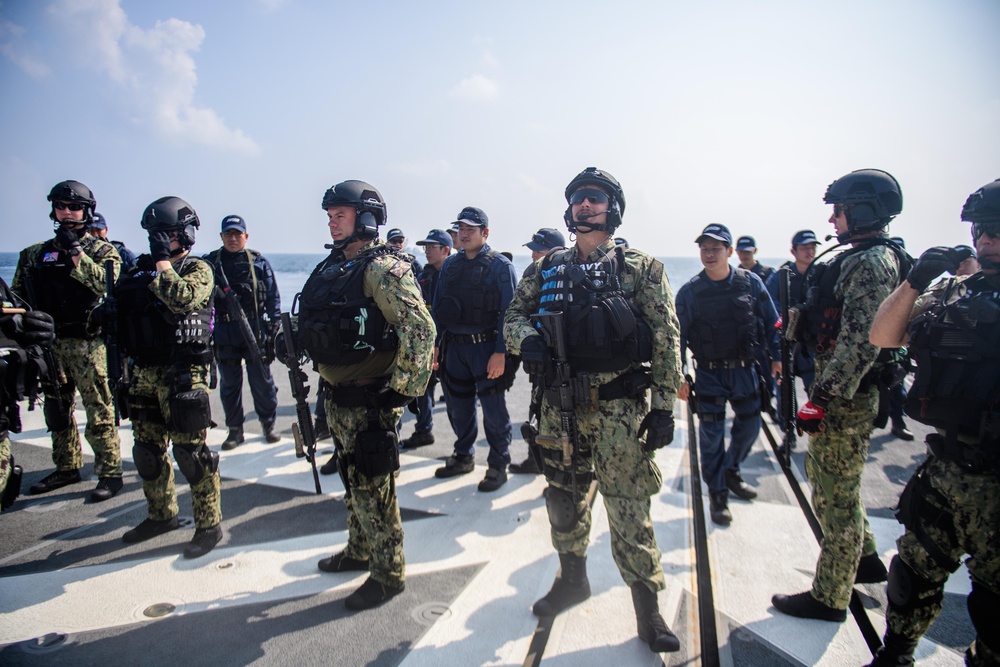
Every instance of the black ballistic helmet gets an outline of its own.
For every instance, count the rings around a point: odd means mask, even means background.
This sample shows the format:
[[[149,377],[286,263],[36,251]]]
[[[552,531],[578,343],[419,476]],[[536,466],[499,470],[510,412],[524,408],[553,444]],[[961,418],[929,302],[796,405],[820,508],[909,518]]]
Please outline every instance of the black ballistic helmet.
[[[961,220],[974,223],[1000,223],[1000,178],[982,187],[969,196],[962,209]]]
[[[92,192],[86,185],[74,180],[67,180],[56,184],[50,191],[47,197],[48,202],[62,201],[82,203],[85,204],[85,209],[84,222],[88,223],[92,221],[94,211],[96,208],[96,200]],[[56,221],[54,209],[50,212],[50,218],[54,221]]]
[[[848,238],[837,238],[842,243],[854,236],[882,229],[902,210],[902,193],[898,182],[890,173],[876,169],[865,169],[852,172],[830,183],[824,196],[824,202],[828,204],[843,204],[847,206]]]
[[[191,205],[183,199],[173,196],[167,196],[156,200],[146,208],[141,219],[141,227],[149,232],[174,231],[181,231],[178,240],[182,247],[189,248],[195,244],[195,232],[200,226],[199,218]]]
[[[379,191],[373,186],[363,181],[357,180],[348,180],[330,187],[324,194],[321,207],[325,210],[334,206],[353,206],[357,214],[355,223],[354,234],[340,242],[333,244],[339,248],[358,240],[367,240],[376,238],[378,234],[378,227],[385,224],[387,220],[387,210],[383,199]]]
[[[575,232],[578,224],[586,224],[595,229],[612,233],[621,224],[626,204],[622,188],[617,180],[610,174],[595,167],[588,167],[571,180],[565,191],[565,197],[568,203],[573,192],[584,186],[591,185],[607,193],[611,199],[607,217],[607,222],[603,225],[584,223],[579,223],[572,218],[572,205],[568,207],[564,216],[567,227],[571,232]]]

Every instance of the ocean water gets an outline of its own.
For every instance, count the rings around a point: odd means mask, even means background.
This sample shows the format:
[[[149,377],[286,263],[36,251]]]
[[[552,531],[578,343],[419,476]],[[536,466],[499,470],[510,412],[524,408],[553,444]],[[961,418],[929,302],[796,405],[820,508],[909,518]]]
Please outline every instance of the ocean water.
[[[327,255],[323,253],[297,253],[293,254],[278,253],[266,255],[271,264],[276,276],[282,300],[282,309],[287,311],[291,306],[294,295],[299,291],[312,270]],[[674,293],[686,282],[702,269],[699,259],[694,257],[657,257],[665,266],[668,279]],[[8,252],[0,252],[0,275],[9,285],[12,280],[17,261],[18,253]],[[518,277],[530,263],[530,255],[515,255],[513,263]],[[776,267],[785,260],[776,259],[760,259],[764,264]],[[422,260],[422,252],[417,252],[416,257]],[[735,257],[730,263],[736,265]]]

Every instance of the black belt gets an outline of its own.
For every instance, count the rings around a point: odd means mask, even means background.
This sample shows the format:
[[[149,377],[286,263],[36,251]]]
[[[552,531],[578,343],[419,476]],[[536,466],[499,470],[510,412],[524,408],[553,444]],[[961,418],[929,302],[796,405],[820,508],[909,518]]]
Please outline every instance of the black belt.
[[[699,367],[708,370],[727,369],[748,368],[753,366],[754,362],[753,360],[743,360],[735,359],[733,360],[726,360],[708,361],[703,363],[699,363]]]
[[[374,378],[369,381],[356,381],[338,385],[331,385],[324,390],[326,399],[338,407],[350,408],[359,407],[370,407],[372,395],[387,382],[389,378]]]
[[[1000,472],[1000,454],[996,453],[997,446],[991,447],[993,452],[982,451],[983,444],[960,443],[957,439],[950,439],[937,433],[927,434],[925,441],[932,454],[939,459],[950,461],[959,465],[974,474],[995,474]]]
[[[495,342],[498,337],[497,330],[475,334],[461,334],[447,333],[446,338],[448,341],[462,344],[474,344]]]

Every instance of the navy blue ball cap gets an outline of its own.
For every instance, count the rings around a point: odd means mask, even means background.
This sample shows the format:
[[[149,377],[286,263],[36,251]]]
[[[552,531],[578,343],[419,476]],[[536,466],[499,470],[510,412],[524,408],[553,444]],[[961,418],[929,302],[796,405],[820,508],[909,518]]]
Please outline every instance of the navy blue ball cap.
[[[221,227],[221,231],[224,232],[235,229],[245,233],[247,232],[247,227],[243,217],[236,215],[229,215],[222,220]]]
[[[405,238],[405,234],[399,228],[394,228],[389,230],[386,236],[386,240],[392,240],[398,238]]]
[[[813,243],[818,244],[820,242],[812,230],[801,230],[796,232],[792,239],[792,247]]]
[[[561,232],[553,228],[542,228],[532,236],[532,240],[524,245],[534,252],[544,252],[556,248],[565,247],[565,237]]]
[[[732,246],[732,237],[731,233],[727,227],[721,224],[717,224],[713,223],[705,227],[702,232],[694,242],[700,244],[704,238],[711,238],[723,242],[728,246]]]
[[[107,223],[104,217],[101,213],[95,211],[92,216],[92,220],[88,226],[93,229],[108,229]]]
[[[737,241],[736,250],[740,251],[757,250],[757,245],[753,236],[741,236]]]
[[[488,227],[488,217],[482,209],[470,206],[462,209],[457,218],[456,222],[466,224],[471,226]]]
[[[427,235],[425,239],[416,242],[416,246],[420,246],[438,244],[452,248],[453,246],[452,236],[446,231],[438,229],[432,229]]]

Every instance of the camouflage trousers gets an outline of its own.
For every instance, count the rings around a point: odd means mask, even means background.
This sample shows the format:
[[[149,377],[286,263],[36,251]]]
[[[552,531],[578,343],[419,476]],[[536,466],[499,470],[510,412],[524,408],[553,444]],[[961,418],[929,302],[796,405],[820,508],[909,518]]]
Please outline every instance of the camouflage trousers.
[[[825,431],[810,438],[805,470],[812,487],[812,505],[824,535],[811,593],[819,602],[838,609],[847,609],[861,555],[876,554],[876,545],[861,498],[861,477],[869,451],[873,420],[877,412],[878,391],[873,387],[867,392],[858,392],[850,402],[836,396],[826,408]]]
[[[342,456],[341,465],[346,465],[346,473],[350,488],[350,498],[346,499],[348,514],[348,542],[345,552],[349,557],[368,561],[370,576],[386,586],[397,587],[405,582],[405,560],[403,552],[403,532],[393,473],[369,478],[360,474],[354,464],[355,444],[358,434],[369,429],[364,407],[340,407],[326,400],[327,421]],[[393,431],[402,415],[402,408],[380,410],[378,414],[378,429]]]
[[[0,495],[5,490],[11,473],[11,443],[8,436],[4,436],[0,441]]]
[[[176,516],[179,512],[174,481],[173,465],[167,453],[168,445],[185,445],[194,450],[206,443],[206,428],[192,434],[169,430],[170,416],[170,399],[174,392],[174,368],[167,366],[144,367],[136,365],[129,392],[129,400],[135,444],[144,443],[154,446],[159,452],[160,475],[156,480],[143,480],[143,489],[147,501],[149,519],[164,520]],[[196,528],[211,528],[221,522],[220,479],[219,471],[208,472],[196,483],[190,486]],[[208,391],[208,369],[200,365],[190,365],[191,389]],[[141,405],[146,414],[140,416],[134,406]]]
[[[926,471],[931,486],[941,497],[924,497],[923,502],[929,503],[935,516],[916,516],[920,528],[941,552],[957,564],[965,554],[969,555],[966,565],[972,580],[974,595],[991,592],[993,601],[1000,597],[1000,478],[995,474],[972,474],[956,463],[930,457]],[[936,586],[921,594],[922,603],[903,609],[889,601],[886,617],[889,629],[895,633],[914,640],[922,637],[940,613],[942,606],[940,596],[952,571],[935,559],[922,544],[911,525],[897,541],[898,555],[914,572]],[[982,636],[982,629],[990,627],[996,628],[996,621],[985,618],[975,609],[982,609],[984,605],[969,604],[970,616],[980,634],[973,646],[971,665],[1000,664],[1000,636]],[[994,620],[1000,611],[994,607],[990,613]],[[939,511],[950,520],[937,516]]]
[[[106,350],[102,339],[83,339],[65,338],[54,341],[53,351],[66,381],[60,392],[63,404],[69,412],[71,426],[52,433],[53,450],[51,455],[58,471],[78,470],[84,464],[80,437],[73,409],[76,391],[79,390],[87,416],[87,422],[84,433],[95,454],[95,473],[100,477],[122,477],[122,464],[119,434],[114,422],[113,399],[108,380]]]
[[[584,556],[589,545],[592,516],[585,499],[586,481],[595,478],[609,517],[612,555],[626,584],[644,582],[657,591],[665,589],[665,579],[650,513],[650,497],[660,491],[662,476],[656,464],[642,448],[637,436],[638,426],[649,409],[645,398],[624,398],[611,401],[602,401],[593,409],[576,410],[580,440],[580,454],[574,465],[577,474],[576,521],[566,530],[551,529],[551,541],[557,552]],[[550,486],[574,493],[571,477],[572,467],[562,466],[561,455],[545,456],[546,476]],[[562,430],[559,412],[543,402],[540,424],[540,435],[558,435]]]

